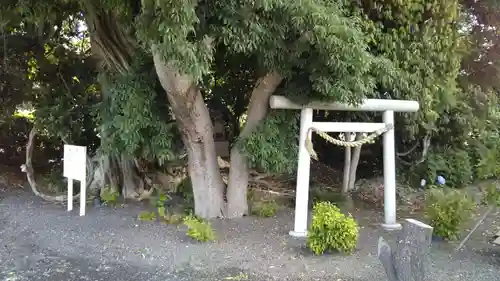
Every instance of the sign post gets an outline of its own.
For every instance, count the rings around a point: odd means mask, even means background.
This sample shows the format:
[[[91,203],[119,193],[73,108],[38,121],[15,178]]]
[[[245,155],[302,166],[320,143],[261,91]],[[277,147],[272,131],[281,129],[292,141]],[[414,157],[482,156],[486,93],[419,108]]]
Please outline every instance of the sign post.
[[[68,211],[71,211],[73,208],[73,180],[77,180],[80,181],[80,216],[85,216],[86,198],[86,169],[87,155],[86,146],[64,145],[63,173],[63,176],[67,178],[68,206]]]

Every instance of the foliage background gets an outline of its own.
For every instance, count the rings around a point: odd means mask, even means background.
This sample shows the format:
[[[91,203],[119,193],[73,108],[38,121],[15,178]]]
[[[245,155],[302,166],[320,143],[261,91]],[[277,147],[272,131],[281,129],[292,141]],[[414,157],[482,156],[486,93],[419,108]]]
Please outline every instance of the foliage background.
[[[498,26],[497,7],[485,2],[448,0],[444,1],[394,1],[332,2],[316,0],[295,2],[286,5],[280,1],[263,1],[260,17],[241,18],[241,3],[232,0],[203,11],[203,4],[191,10],[196,1],[187,2],[181,6],[167,5],[146,10],[156,12],[141,14],[133,24],[126,25],[128,33],[136,35],[139,45],[147,40],[165,41],[160,32],[168,29],[170,44],[164,56],[181,56],[180,67],[199,79],[204,97],[212,112],[226,122],[226,132],[232,142],[236,142],[249,98],[248,92],[265,69],[277,69],[287,76],[277,92],[300,102],[316,99],[358,102],[364,92],[370,98],[412,99],[420,101],[421,109],[417,114],[397,114],[396,119],[397,151],[407,151],[427,135],[431,135],[431,148],[422,163],[407,166],[400,162],[399,171],[403,179],[415,183],[423,178],[433,181],[437,175],[444,175],[451,187],[460,187],[475,181],[498,177],[500,170],[497,156],[500,152],[498,94],[498,36],[483,25]],[[132,73],[123,76],[101,72],[90,50],[88,32],[80,27],[84,18],[78,1],[52,1],[38,5],[34,1],[6,2],[2,4],[0,52],[1,56],[0,79],[2,157],[9,165],[22,163],[24,144],[32,124],[40,130],[36,161],[41,165],[55,165],[46,159],[61,159],[61,140],[89,146],[92,154],[98,151],[135,156],[155,165],[170,161],[182,150],[167,102],[153,70],[152,59],[147,50],[138,51]],[[240,143],[249,156],[253,167],[276,173],[293,173],[296,168],[297,143],[298,133],[298,111],[276,111],[271,113],[252,135]],[[315,112],[315,118],[322,120],[371,121],[381,117],[371,113]],[[342,167],[343,151],[314,138],[322,161],[337,167]],[[372,176],[382,164],[380,142],[364,147],[370,152],[363,157],[361,171],[370,171]],[[185,26],[196,26],[198,36],[218,35],[213,57],[200,44],[184,39],[193,29]],[[315,47],[303,54],[299,43],[291,56],[289,50],[300,36],[300,31],[315,29],[316,37],[310,39]],[[128,2],[105,1],[120,14],[121,21],[130,23],[137,12]],[[407,162],[415,162],[421,158],[421,147],[403,158]],[[202,23],[200,19],[231,22],[226,25]],[[18,109],[31,110],[30,118],[19,117]],[[284,34],[295,34],[286,42],[277,41]],[[144,1],[145,7],[154,8],[152,1]],[[178,16],[167,18],[166,9]],[[59,28],[54,30],[46,23],[53,23]],[[250,23],[246,25],[236,24],[243,20]]]

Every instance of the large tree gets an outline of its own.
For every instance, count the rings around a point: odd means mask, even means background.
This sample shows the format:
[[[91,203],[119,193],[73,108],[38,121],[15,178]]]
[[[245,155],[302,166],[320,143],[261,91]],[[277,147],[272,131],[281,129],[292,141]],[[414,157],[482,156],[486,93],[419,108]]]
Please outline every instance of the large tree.
[[[456,1],[366,1],[362,2],[317,0],[297,1],[268,0],[260,1],[160,1],[144,0],[110,1],[77,0],[61,2],[78,4],[89,30],[93,54],[100,62],[102,98],[107,110],[102,113],[101,139],[104,153],[100,159],[100,176],[107,175],[101,185],[110,184],[120,186],[124,196],[133,197],[149,183],[140,169],[140,162],[161,163],[176,157],[175,135],[179,134],[188,156],[188,168],[195,200],[195,214],[206,218],[242,216],[248,212],[246,193],[249,179],[249,164],[275,171],[292,171],[298,145],[289,145],[291,140],[297,140],[297,112],[285,111],[268,112],[268,99],[273,93],[282,94],[302,103],[314,99],[355,103],[366,97],[417,99],[422,103],[422,112],[412,118],[400,117],[403,122],[399,130],[410,139],[416,139],[429,131],[438,132],[438,124],[447,111],[457,92],[455,82],[460,60],[454,53],[460,40],[456,23],[458,8]],[[217,162],[209,106],[225,104],[237,134],[231,148],[230,170],[227,192]],[[50,26],[53,18],[46,15],[61,15],[57,2],[38,4],[33,1],[17,3],[31,12],[31,22],[44,21]],[[10,6],[17,18],[27,16]],[[241,128],[237,122],[246,119]],[[171,126],[174,119],[177,129]]]
[[[146,47],[152,50],[157,73],[162,85],[166,91],[188,153],[189,161],[189,170],[194,192],[196,213],[204,217],[228,216],[233,218],[247,213],[246,194],[248,179],[247,158],[236,143],[231,150],[231,169],[227,197],[227,209],[223,199],[224,187],[216,160],[212,126],[209,115],[200,90],[200,82],[204,76],[210,73],[215,49],[226,48],[229,53],[244,54],[256,60],[261,74],[252,90],[246,121],[240,135],[241,140],[247,137],[266,116],[268,98],[286,78],[299,71],[305,72],[317,95],[350,102],[358,100],[366,93],[372,91],[375,84],[370,71],[375,59],[367,50],[366,38],[360,29],[361,22],[360,18],[346,18],[346,7],[341,3],[333,3],[326,1],[308,1],[299,3],[276,1],[264,1],[260,3],[232,1],[216,2],[203,2],[193,1],[180,4],[170,2],[162,3],[143,1],[142,12],[138,18],[137,34]]]

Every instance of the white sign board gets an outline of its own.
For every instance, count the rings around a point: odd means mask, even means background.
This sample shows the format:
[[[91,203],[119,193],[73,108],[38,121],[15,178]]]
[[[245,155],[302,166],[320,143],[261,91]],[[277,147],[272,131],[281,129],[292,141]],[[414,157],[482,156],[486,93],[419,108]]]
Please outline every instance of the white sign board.
[[[68,184],[67,188],[68,194],[68,211],[71,211],[73,208],[73,180],[77,180],[80,181],[80,216],[85,216],[86,196],[86,178],[87,150],[85,146],[64,145],[63,168],[63,176],[68,179]]]
[[[64,145],[63,172],[63,176],[69,179],[72,179],[80,181],[84,181],[86,178],[86,162],[87,152],[85,146]]]

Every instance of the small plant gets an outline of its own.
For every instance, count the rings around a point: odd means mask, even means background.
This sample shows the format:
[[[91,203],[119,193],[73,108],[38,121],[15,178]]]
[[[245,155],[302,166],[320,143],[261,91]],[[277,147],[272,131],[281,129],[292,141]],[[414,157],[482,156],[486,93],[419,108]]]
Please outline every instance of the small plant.
[[[353,251],[357,244],[359,233],[358,224],[352,216],[347,216],[341,213],[338,207],[329,202],[319,202],[314,205],[313,210],[312,224],[308,233],[307,242],[308,247],[317,255],[321,255],[327,250],[335,250],[349,253]]]
[[[182,222],[184,217],[182,214],[177,214],[175,213],[171,214],[167,212],[164,217],[162,217],[163,222],[164,222],[168,224],[178,224]]]
[[[144,211],[143,211],[139,213],[138,220],[143,221],[152,221],[156,220],[156,216],[154,212]]]
[[[491,184],[486,188],[482,202],[484,204],[490,206],[500,206],[500,191],[498,187],[494,184]]]
[[[166,208],[164,206],[161,206],[157,207],[158,214],[160,218],[166,218],[167,214]]]
[[[116,204],[119,194],[119,192],[114,188],[110,186],[106,185],[101,189],[100,194],[101,199],[105,205],[111,206]]]
[[[156,189],[157,191],[157,195],[153,197],[151,197],[150,202],[151,206],[157,208],[157,211],[160,218],[162,218],[166,217],[166,213],[167,213],[165,205],[165,200],[166,202],[169,198],[168,196],[162,193]]]
[[[425,201],[426,211],[426,217],[431,225],[434,229],[433,231],[435,235],[448,240],[454,240],[458,238],[462,226],[470,217],[471,212],[474,210],[474,200],[463,191],[447,188],[437,188],[433,187],[427,192]]]
[[[224,278],[223,280],[227,280],[240,281],[248,280],[248,274],[241,272],[238,275],[234,276],[229,276]]]
[[[195,240],[202,242],[213,241],[216,237],[215,233],[210,223],[203,220],[192,215],[189,215],[184,218],[183,222],[188,228],[187,235]]]
[[[263,201],[255,202],[253,206],[252,207],[252,214],[253,214],[260,217],[270,217],[274,216],[277,212],[279,208],[278,204],[273,200],[265,200]]]
[[[169,197],[169,196],[163,193],[157,188],[155,192],[156,195],[150,198],[150,203],[152,207],[156,208],[158,214],[158,218],[163,222],[171,224],[177,224],[181,222],[182,220],[182,215],[176,214],[172,214],[167,210],[166,205],[166,201],[172,198]],[[148,216],[145,217],[150,218],[148,217],[150,213],[148,211]],[[152,220],[156,219],[154,216]],[[153,213],[154,215],[154,212],[150,212]]]

